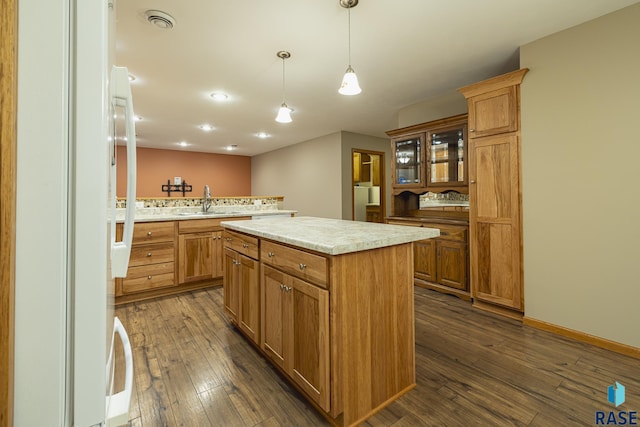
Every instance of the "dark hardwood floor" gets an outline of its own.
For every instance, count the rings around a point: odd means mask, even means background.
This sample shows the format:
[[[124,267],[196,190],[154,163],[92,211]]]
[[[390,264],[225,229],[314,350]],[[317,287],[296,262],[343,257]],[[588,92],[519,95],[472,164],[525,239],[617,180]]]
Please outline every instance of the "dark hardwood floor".
[[[415,287],[417,387],[368,420],[368,426],[576,426],[595,425],[595,411],[640,411],[640,361],[635,359],[528,327],[518,322],[473,309],[469,303],[453,297]],[[130,417],[130,426],[317,426],[330,425],[306,401],[242,336],[227,320],[223,311],[222,288],[218,287],[150,301],[127,304],[115,309],[130,335],[135,365],[134,389]],[[607,402],[607,388],[616,381],[626,386],[626,402],[617,408]]]

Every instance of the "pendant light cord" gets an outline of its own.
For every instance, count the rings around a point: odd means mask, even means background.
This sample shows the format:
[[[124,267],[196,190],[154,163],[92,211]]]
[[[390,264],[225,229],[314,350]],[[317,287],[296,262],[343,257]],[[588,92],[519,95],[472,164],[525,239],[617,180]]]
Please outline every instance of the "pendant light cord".
[[[285,59],[286,58],[282,57],[282,69],[283,67],[282,76],[282,88],[283,100],[283,104],[285,104]]]
[[[351,1],[349,1],[348,14],[348,58],[349,68],[351,68],[351,36],[350,11],[352,6],[351,5]]]

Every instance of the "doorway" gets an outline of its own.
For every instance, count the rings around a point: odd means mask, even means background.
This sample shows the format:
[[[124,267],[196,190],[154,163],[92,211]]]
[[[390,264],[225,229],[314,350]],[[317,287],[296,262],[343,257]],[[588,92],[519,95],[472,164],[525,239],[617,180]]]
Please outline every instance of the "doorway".
[[[385,196],[385,165],[384,152],[357,149],[352,149],[352,219],[355,221],[362,221],[383,223],[386,215]]]

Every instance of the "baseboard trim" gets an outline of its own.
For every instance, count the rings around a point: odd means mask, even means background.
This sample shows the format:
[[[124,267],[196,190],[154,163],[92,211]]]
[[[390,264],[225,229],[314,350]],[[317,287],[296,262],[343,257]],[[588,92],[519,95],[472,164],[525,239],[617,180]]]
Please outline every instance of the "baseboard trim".
[[[640,359],[640,348],[620,343],[595,336],[582,332],[560,326],[525,316],[523,319],[523,324],[569,338],[622,354],[638,359]]]

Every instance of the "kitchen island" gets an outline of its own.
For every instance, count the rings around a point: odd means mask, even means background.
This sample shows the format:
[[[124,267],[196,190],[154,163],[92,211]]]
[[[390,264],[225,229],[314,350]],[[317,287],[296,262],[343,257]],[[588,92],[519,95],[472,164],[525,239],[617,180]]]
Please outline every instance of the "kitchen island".
[[[413,242],[438,236],[439,230],[309,217],[297,217],[241,221],[223,221],[225,254],[224,289],[225,310],[242,333],[255,344],[276,367],[335,425],[348,426],[357,425],[415,386],[415,360],[413,286]]]

